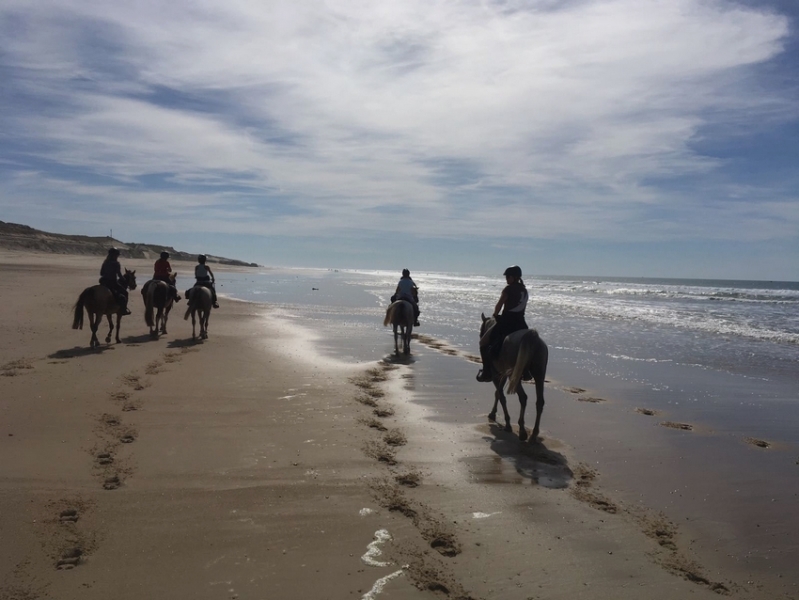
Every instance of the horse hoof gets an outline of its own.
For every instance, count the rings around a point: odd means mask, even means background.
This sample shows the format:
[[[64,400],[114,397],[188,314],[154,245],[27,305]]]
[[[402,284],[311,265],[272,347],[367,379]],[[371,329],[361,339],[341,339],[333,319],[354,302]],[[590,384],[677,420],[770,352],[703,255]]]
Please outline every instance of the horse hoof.
[[[524,442],[525,441],[529,438],[528,437],[526,430],[522,429],[521,429],[519,433],[519,437],[520,441]]]
[[[491,412],[493,413],[489,413],[488,417],[489,421],[496,422],[496,412]]]
[[[504,431],[508,432],[512,432],[513,430],[511,425],[507,424],[505,425]]]

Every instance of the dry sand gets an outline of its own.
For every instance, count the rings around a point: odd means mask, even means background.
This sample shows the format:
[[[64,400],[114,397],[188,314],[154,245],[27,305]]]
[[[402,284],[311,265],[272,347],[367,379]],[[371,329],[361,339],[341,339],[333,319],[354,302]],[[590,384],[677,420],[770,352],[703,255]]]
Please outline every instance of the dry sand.
[[[185,303],[178,304],[169,321],[170,334],[155,340],[148,337],[139,290],[131,293],[133,316],[122,319],[122,342],[88,350],[90,332],[71,330],[72,307],[82,289],[97,281],[98,259],[4,252],[0,258],[0,600],[141,598],[208,599],[480,598],[518,599],[771,597],[728,574],[707,574],[693,558],[676,525],[638,508],[619,506],[602,491],[597,475],[553,441],[523,446],[497,427],[482,423],[467,431],[429,420],[411,401],[411,367],[378,362],[367,366],[338,363],[316,356],[307,333],[270,318],[269,307],[227,300],[212,314],[207,342],[191,343],[191,325],[182,320]],[[485,450],[486,435],[518,455],[513,466]],[[530,485],[516,470],[547,470],[552,488]],[[125,266],[137,269],[141,286],[151,262],[122,261]]]

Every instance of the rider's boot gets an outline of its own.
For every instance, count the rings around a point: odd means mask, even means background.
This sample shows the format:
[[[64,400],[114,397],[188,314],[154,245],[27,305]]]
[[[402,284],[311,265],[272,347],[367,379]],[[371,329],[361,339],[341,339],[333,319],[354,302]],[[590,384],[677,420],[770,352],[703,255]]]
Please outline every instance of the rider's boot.
[[[120,297],[119,302],[122,315],[130,315],[132,314],[129,308],[128,307],[128,299],[124,297]]]
[[[215,290],[212,289],[212,295],[213,308],[214,308],[218,309],[219,307]]]
[[[178,292],[176,286],[170,286],[174,302],[176,303],[180,301],[181,297]]]
[[[480,352],[483,364],[483,368],[477,373],[476,380],[479,382],[489,382],[493,381],[493,376],[491,366],[491,346],[480,346]]]

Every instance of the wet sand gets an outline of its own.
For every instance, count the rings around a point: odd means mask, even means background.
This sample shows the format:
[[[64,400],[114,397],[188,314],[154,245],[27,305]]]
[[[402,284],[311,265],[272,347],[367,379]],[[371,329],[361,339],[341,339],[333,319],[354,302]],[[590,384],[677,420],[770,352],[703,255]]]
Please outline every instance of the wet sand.
[[[96,282],[96,259],[5,253],[0,256],[0,427],[0,532],[0,598],[307,598],[640,598],[791,597],[791,582],[780,588],[768,578],[750,583],[748,571],[709,566],[678,519],[663,517],[651,504],[620,497],[579,444],[562,442],[550,433],[578,411],[612,409],[614,403],[577,402],[564,384],[550,384],[542,443],[528,444],[486,420],[488,389],[471,386],[460,408],[475,415],[468,424],[441,417],[431,398],[451,398],[474,369],[465,356],[416,341],[413,360],[342,361],[315,351],[320,342],[266,306],[224,300],[211,317],[208,341],[193,344],[190,325],[181,319],[185,303],[178,304],[169,321],[169,334],[156,340],[147,334],[139,290],[131,292],[133,315],[122,320],[122,342],[88,350],[89,330],[71,330],[72,306],[83,288]],[[122,261],[145,281],[151,262]],[[654,426],[659,435],[693,433]],[[518,414],[516,397],[508,398],[512,416]],[[630,419],[660,418],[630,412]],[[746,443],[745,451],[764,450]]]

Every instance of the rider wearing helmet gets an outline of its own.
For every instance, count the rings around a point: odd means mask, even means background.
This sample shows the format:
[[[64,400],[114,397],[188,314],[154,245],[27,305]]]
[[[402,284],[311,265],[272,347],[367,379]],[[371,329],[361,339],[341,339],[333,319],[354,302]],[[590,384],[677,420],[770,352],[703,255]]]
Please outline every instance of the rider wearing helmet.
[[[165,281],[170,287],[173,298],[176,302],[180,300],[176,287],[172,282],[170,275],[172,272],[171,266],[168,260],[170,256],[167,251],[162,251],[160,254],[160,258],[155,262],[153,280]],[[141,293],[145,294],[145,288],[143,288]]]
[[[410,276],[410,272],[407,268],[402,270],[402,276],[398,283],[395,294],[392,298],[392,302],[396,300],[406,300],[412,304],[414,312],[415,327],[421,326],[418,320],[420,312],[418,305],[418,287]]]
[[[195,267],[196,286],[200,286],[208,288],[212,294],[213,308],[219,308],[217,297],[214,285],[215,281],[215,278],[211,269],[206,265],[207,258],[204,254],[198,255],[198,263]]]
[[[494,380],[491,366],[491,359],[499,350],[506,336],[516,331],[528,328],[524,316],[525,309],[529,296],[526,288],[522,280],[522,272],[519,266],[514,265],[506,269],[504,273],[507,283],[493,312],[496,324],[485,332],[480,341],[480,352],[484,368],[477,374],[477,381],[486,382]]]
[[[99,283],[109,289],[114,296],[121,309],[123,315],[129,315],[131,313],[127,306],[128,302],[128,298],[127,283],[122,275],[121,266],[118,259],[120,255],[120,250],[115,247],[111,247],[101,267]]]

